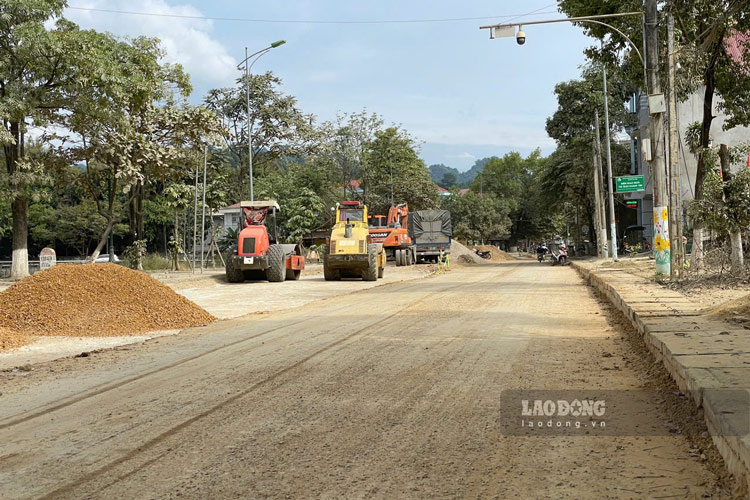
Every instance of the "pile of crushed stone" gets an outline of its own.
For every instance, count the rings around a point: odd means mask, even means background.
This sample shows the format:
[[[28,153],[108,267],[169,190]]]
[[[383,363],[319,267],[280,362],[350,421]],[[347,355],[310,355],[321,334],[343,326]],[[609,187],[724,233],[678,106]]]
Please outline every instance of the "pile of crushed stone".
[[[451,262],[470,264],[485,264],[488,262],[477,255],[471,250],[456,240],[452,240],[451,245]]]
[[[212,315],[157,280],[143,273],[115,264],[59,265],[35,274],[13,285],[0,293],[0,327],[21,335],[70,336],[109,336],[138,334],[150,331],[182,328],[206,324],[216,319]]]
[[[6,350],[17,348],[32,342],[33,338],[22,333],[16,332],[6,328],[0,327],[0,352]]]
[[[479,245],[475,248],[477,248],[481,251],[490,251],[490,261],[500,262],[507,261],[512,261],[516,260],[514,257],[492,245]]]

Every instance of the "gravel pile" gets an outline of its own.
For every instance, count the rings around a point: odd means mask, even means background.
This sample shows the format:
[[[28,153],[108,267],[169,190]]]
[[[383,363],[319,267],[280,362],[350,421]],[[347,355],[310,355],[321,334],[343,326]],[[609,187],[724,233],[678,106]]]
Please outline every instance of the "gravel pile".
[[[157,330],[175,329],[205,324],[215,320],[213,316],[195,304],[148,275],[114,264],[58,265],[33,275],[17,283],[0,293],[0,327],[25,335],[72,336],[110,336],[136,334]]]
[[[507,261],[512,261],[516,260],[514,257],[492,245],[480,245],[476,247],[481,251],[490,251],[490,258],[489,260],[498,262]]]
[[[27,335],[13,331],[9,329],[0,327],[0,351],[13,349],[32,342],[33,338]]]
[[[453,262],[471,264],[486,264],[487,261],[478,256],[471,250],[462,244],[455,240],[452,240],[451,245],[451,261]]]

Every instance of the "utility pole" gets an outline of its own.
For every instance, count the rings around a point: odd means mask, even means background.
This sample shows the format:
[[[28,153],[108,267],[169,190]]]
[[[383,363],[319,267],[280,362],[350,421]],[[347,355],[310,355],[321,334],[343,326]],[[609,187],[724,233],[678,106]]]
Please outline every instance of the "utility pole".
[[[650,139],[651,157],[650,164],[653,186],[653,211],[654,233],[653,248],[654,252],[656,272],[665,275],[671,275],[671,259],[669,229],[669,215],[665,165],[665,138],[663,118],[663,114],[666,110],[659,75],[659,57],[657,0],[645,0],[645,29],[646,49],[647,83],[650,93],[648,97],[650,118]]]
[[[207,160],[207,145],[204,145],[204,154],[203,175],[202,198],[202,202],[201,245],[201,274],[204,269],[205,241],[205,224],[206,182]]]
[[[608,257],[607,247],[606,214],[604,204],[604,199],[602,191],[603,181],[601,171],[601,148],[599,132],[599,120],[598,113],[595,113],[595,136],[593,144],[592,142],[593,156],[594,180],[595,201],[596,217],[595,217],[598,254],[599,257]]]
[[[682,234],[682,217],[681,196],[682,188],[678,146],[679,142],[678,133],[675,87],[675,75],[676,69],[674,39],[674,17],[670,11],[667,21],[668,49],[668,75],[669,97],[669,148],[670,170],[670,226],[669,230],[674,245],[670,254],[671,259],[670,279],[681,279],[684,271],[684,261],[685,255]]]
[[[193,252],[192,258],[193,262],[192,271],[193,275],[195,273],[196,261],[196,255],[197,233],[197,221],[198,191],[198,187],[199,169],[196,165],[195,170],[194,202],[193,237]]]
[[[248,49],[249,48],[245,47],[245,69],[246,91],[247,126],[248,154],[248,158],[250,190],[250,201],[254,201],[254,194],[253,185],[254,181],[253,176],[252,138],[251,110],[250,109],[250,88],[251,82],[249,74]]]
[[[613,175],[611,159],[611,153],[609,121],[608,96],[606,72],[606,68],[602,63],[603,85],[605,116],[605,134],[607,159],[609,200],[610,224],[610,254],[614,260],[618,260],[617,238],[615,208],[614,201]]]

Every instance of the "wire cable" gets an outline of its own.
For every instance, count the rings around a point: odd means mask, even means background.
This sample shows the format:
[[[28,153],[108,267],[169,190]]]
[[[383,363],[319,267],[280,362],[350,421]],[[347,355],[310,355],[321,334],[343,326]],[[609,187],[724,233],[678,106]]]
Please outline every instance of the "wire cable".
[[[67,8],[73,10],[102,13],[156,17],[188,19],[212,21],[223,21],[257,23],[302,24],[401,24],[436,23],[471,21],[494,19],[508,19],[509,21],[536,14],[556,13],[556,11],[542,11],[557,4],[551,4],[530,12],[522,14],[496,16],[449,18],[393,20],[305,20],[283,19],[245,18],[203,16],[182,14],[128,11],[111,9],[68,6]]]

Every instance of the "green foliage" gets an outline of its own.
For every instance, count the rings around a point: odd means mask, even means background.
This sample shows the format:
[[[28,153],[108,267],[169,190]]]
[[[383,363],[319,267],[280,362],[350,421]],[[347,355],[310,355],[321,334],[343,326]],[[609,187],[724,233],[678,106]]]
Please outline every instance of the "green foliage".
[[[319,216],[324,210],[325,206],[322,199],[313,191],[307,188],[302,188],[295,197],[288,199],[284,202],[284,210],[286,213],[286,220],[284,225],[285,239],[288,243],[300,243],[304,237],[310,234],[316,229]]]
[[[5,236],[10,235],[12,222],[11,217],[11,213],[10,200],[6,198],[0,198],[0,238],[4,238]]]
[[[270,72],[260,75],[250,75],[248,80],[244,77],[237,80],[236,86],[210,90],[205,99],[205,106],[220,118],[227,126],[229,133],[225,136],[225,143],[231,155],[233,166],[232,199],[240,199],[247,196],[249,192],[247,167],[248,163],[248,144],[247,123],[249,115],[252,138],[252,151],[255,176],[262,176],[287,156],[302,156],[311,150],[315,137],[312,125],[312,117],[306,116],[298,109],[295,97],[283,94],[279,89],[282,83],[281,79]],[[248,110],[246,92],[248,81],[250,86],[250,109]]]
[[[446,172],[443,176],[441,181],[438,184],[442,187],[448,189],[457,185],[458,181],[457,176],[452,172]]]
[[[408,203],[411,210],[419,210],[437,207],[438,197],[437,187],[432,181],[425,165],[416,152],[414,140],[404,131],[393,126],[385,130],[375,132],[375,139],[365,144],[365,154],[363,160],[364,169],[362,177],[363,198],[372,214],[386,213],[392,203]]]
[[[133,269],[139,270],[143,269],[143,259],[147,252],[146,248],[147,244],[147,240],[137,240],[127,247],[123,253],[123,260],[127,266]]]
[[[227,227],[229,228],[224,228],[223,236],[218,242],[219,249],[224,252],[237,246],[238,242],[239,232],[236,228],[231,228]]]
[[[509,210],[506,204],[492,194],[481,195],[474,192],[469,192],[462,196],[454,192],[444,200],[444,207],[451,212],[454,237],[463,240],[481,241],[507,234],[512,223],[508,216]]]
[[[163,256],[157,253],[149,253],[143,257],[142,262],[142,266],[144,271],[150,271],[163,270],[170,269],[171,265],[171,261]]]

